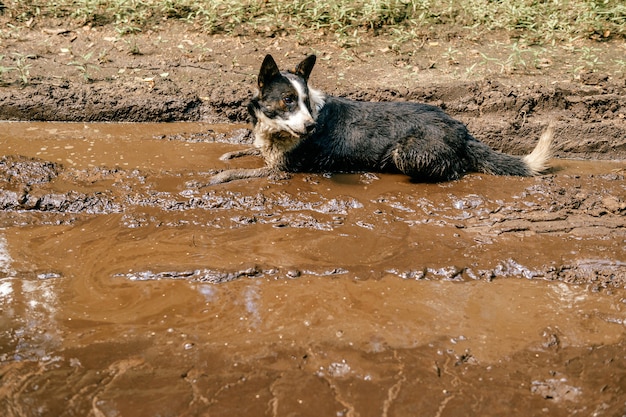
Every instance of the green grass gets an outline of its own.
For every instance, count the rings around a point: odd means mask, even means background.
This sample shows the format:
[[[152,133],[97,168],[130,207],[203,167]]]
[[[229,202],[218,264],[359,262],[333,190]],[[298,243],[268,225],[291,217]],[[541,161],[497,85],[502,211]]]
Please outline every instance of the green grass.
[[[403,37],[427,36],[437,38],[438,28],[446,25],[459,28],[459,33],[478,37],[490,31],[506,31],[513,37],[539,44],[555,40],[570,40],[578,38],[626,38],[626,3],[622,0],[524,0],[516,1],[494,0],[332,0],[324,2],[312,0],[56,0],[4,0],[3,16],[15,25],[41,18],[55,18],[72,19],[75,23],[97,26],[111,24],[122,34],[142,31],[155,26],[166,19],[175,19],[187,22],[197,29],[210,34],[221,33],[236,35],[276,34],[314,31],[349,36],[365,32],[392,34]]]

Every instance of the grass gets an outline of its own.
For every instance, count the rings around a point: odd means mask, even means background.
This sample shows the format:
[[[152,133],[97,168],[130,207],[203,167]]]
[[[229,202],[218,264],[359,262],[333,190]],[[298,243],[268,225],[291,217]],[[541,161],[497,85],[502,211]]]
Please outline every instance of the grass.
[[[13,53],[12,55],[14,63],[14,67],[0,67],[0,74],[10,72],[16,72],[19,80],[22,85],[27,85],[29,82],[31,64],[27,63],[27,60],[36,58],[34,55],[27,55],[19,53]],[[0,56],[1,61],[5,56]]]
[[[91,70],[98,70],[99,66],[91,62],[93,52],[88,52],[88,53],[68,63],[67,65],[75,67],[79,71],[82,76],[84,81],[89,82],[93,81]]]
[[[551,51],[568,47],[572,57],[567,63],[567,70],[577,75],[582,71],[598,71],[609,65],[621,74],[626,73],[626,64],[621,55],[613,58],[594,42],[573,42],[577,40],[626,40],[626,2],[622,0],[520,0],[512,2],[496,0],[331,0],[324,2],[308,0],[119,0],[0,0],[0,38],[14,37],[22,30],[55,25],[44,19],[57,19],[62,27],[111,26],[128,45],[131,54],[141,54],[134,34],[153,29],[170,20],[183,22],[189,29],[208,34],[259,36],[263,38],[290,35],[303,44],[312,45],[321,36],[334,37],[343,49],[341,59],[354,59],[350,48],[361,44],[369,36],[381,36],[387,47],[383,49],[401,53],[407,56],[427,45],[451,45],[429,58],[431,67],[444,68],[457,73],[460,66],[465,68],[465,78],[483,73],[534,74],[563,62],[553,59]],[[31,60],[36,57],[4,52],[0,57],[0,86],[10,81],[26,85],[31,81]],[[85,82],[91,82],[100,71],[105,56],[94,57],[94,51],[84,51],[65,64],[75,68]],[[476,41],[492,46],[472,56],[472,52],[446,42],[454,38]],[[410,76],[417,76],[418,71],[412,71]],[[497,36],[488,36],[493,31]]]
[[[187,22],[197,29],[210,34],[220,33],[234,35],[275,35],[283,33],[321,32],[345,39],[357,39],[360,33],[390,34],[402,39],[421,37],[436,38],[439,26],[450,25],[459,28],[460,34],[479,37],[489,31],[501,30],[508,31],[511,37],[539,45],[556,40],[570,41],[577,38],[590,38],[601,40],[612,38],[626,38],[626,3],[622,0],[523,0],[515,1],[479,0],[332,0],[325,2],[310,0],[58,0],[4,0],[3,16],[16,25],[42,18],[70,19],[76,24],[97,26],[113,24],[120,34],[134,33],[154,27],[164,20],[175,19]]]

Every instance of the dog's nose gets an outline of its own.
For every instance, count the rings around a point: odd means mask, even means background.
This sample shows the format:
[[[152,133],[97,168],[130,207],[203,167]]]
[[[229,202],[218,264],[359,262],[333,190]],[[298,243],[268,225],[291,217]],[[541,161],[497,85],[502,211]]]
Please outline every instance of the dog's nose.
[[[305,128],[307,133],[311,133],[315,128],[316,126],[316,122],[312,121],[310,122],[306,122],[305,124]]]

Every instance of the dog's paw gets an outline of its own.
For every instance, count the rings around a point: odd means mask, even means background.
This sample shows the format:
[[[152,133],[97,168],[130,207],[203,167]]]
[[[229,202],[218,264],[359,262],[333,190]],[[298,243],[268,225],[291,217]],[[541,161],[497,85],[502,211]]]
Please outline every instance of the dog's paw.
[[[231,176],[229,171],[224,171],[209,177],[208,181],[203,185],[205,186],[209,186],[216,185],[228,182],[232,180]]]
[[[288,180],[292,178],[292,176],[289,172],[281,171],[273,171],[268,175],[268,179],[272,180],[273,181],[279,181]]]
[[[272,175],[273,170],[267,166],[262,168],[246,169],[237,169],[225,170],[214,175],[208,178],[207,186],[219,184],[237,180],[260,178],[268,177]]]
[[[239,152],[228,152],[226,153],[225,153],[219,157],[219,160],[224,161],[225,161],[236,158],[239,156]]]
[[[260,156],[261,154],[260,150],[255,148],[247,148],[249,149],[240,150],[236,151],[228,152],[224,154],[219,157],[220,160],[224,161],[245,156]]]

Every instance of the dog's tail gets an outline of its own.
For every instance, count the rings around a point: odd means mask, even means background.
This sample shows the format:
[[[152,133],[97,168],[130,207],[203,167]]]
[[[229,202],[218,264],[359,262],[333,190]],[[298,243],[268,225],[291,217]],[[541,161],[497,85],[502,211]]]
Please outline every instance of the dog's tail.
[[[551,167],[548,165],[548,161],[552,156],[552,144],[554,132],[554,124],[551,123],[541,136],[534,150],[528,155],[522,158],[533,175],[538,175],[546,171]]]
[[[486,145],[476,140],[468,142],[469,148],[470,158],[473,162],[474,171],[496,175],[531,176],[539,175],[549,169],[548,161],[552,155],[552,143],[554,131],[554,127],[551,123],[541,136],[534,150],[529,154],[523,157],[509,155],[495,151],[490,148]]]

